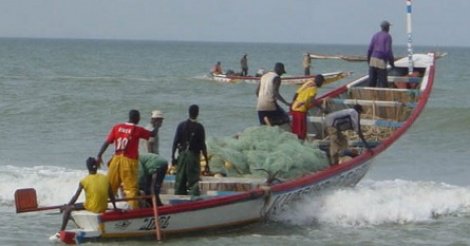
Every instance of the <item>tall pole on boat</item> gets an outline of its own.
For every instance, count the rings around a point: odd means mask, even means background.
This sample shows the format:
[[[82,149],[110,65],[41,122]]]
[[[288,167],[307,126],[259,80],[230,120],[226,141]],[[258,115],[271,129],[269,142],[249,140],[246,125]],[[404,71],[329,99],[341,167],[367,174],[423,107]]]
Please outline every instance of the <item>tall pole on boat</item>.
[[[412,7],[411,0],[406,0],[406,6],[407,16],[406,20],[408,39],[407,45],[408,49],[408,74],[412,74],[413,72],[413,59],[412,40],[412,30],[411,19]]]

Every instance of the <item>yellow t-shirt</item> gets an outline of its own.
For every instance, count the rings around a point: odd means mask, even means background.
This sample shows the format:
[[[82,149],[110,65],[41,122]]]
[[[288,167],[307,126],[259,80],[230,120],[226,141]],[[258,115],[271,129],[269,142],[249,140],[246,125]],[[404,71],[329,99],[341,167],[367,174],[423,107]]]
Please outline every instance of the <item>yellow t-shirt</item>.
[[[85,191],[85,201],[84,205],[85,209],[92,212],[99,213],[103,212],[107,209],[108,205],[108,194],[109,184],[108,177],[102,174],[96,173],[98,174],[91,174],[82,179],[80,183],[83,187]]]
[[[317,92],[317,88],[314,86],[309,85],[311,84],[303,84],[297,91],[297,96],[295,100],[292,105],[292,111],[301,112],[306,112],[308,111],[308,107],[312,99],[316,96]]]

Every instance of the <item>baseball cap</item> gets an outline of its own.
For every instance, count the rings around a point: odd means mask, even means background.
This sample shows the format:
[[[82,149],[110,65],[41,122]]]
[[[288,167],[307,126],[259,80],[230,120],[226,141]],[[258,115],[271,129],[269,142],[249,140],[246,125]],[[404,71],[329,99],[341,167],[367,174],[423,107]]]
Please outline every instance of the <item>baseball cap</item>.
[[[153,112],[152,110],[151,117],[152,118],[164,118],[163,113],[159,110],[154,110]]]
[[[387,27],[391,25],[390,22],[389,22],[385,20],[381,22],[380,26],[383,27]]]
[[[285,73],[286,73],[285,68],[283,63],[277,62],[279,63],[276,63],[274,67],[274,71],[281,75]]]

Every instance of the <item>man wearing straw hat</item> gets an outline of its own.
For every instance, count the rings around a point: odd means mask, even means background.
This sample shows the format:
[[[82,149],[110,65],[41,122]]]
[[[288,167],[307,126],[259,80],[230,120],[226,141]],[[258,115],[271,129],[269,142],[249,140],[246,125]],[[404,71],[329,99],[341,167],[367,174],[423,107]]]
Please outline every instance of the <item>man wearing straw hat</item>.
[[[159,137],[158,133],[159,129],[162,125],[164,118],[162,111],[158,110],[154,110],[151,114],[151,119],[150,121],[151,127],[150,131],[154,132],[154,136],[150,137],[147,143],[147,151],[150,153],[159,154]]]

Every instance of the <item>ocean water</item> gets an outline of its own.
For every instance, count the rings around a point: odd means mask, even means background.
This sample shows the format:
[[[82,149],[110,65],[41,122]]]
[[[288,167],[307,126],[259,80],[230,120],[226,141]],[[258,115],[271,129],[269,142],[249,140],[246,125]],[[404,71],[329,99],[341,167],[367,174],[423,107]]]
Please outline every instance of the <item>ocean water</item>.
[[[177,124],[187,118],[187,106],[195,103],[200,106],[200,121],[205,125],[207,137],[231,136],[247,127],[257,125],[255,84],[224,84],[205,79],[210,68],[216,61],[221,61],[224,69],[239,70],[239,58],[247,52],[251,75],[259,68],[272,69],[275,62],[284,62],[289,75],[302,74],[302,53],[364,55],[367,46],[350,46],[299,44],[223,43],[88,40],[0,39],[0,232],[0,245],[49,245],[48,237],[57,232],[62,216],[55,211],[15,214],[13,194],[16,189],[30,187],[37,189],[40,206],[60,205],[68,202],[76,189],[79,179],[86,174],[84,163],[88,156],[95,156],[111,126],[117,122],[127,121],[127,112],[133,108],[140,110],[142,117],[141,125],[148,124],[150,110],[159,109],[165,113],[165,118],[160,134],[160,148],[163,155],[170,159],[171,143]],[[434,88],[426,109],[408,132],[390,148],[375,159],[372,169],[356,187],[341,189],[306,199],[291,206],[287,212],[260,224],[252,225],[236,230],[178,238],[170,238],[164,243],[174,245],[318,245],[470,245],[470,182],[469,176],[470,102],[467,95],[470,90],[470,48],[454,47],[415,47],[416,52],[438,51],[448,52],[448,56],[438,60]],[[320,93],[367,73],[367,64],[330,60],[313,60],[313,73],[321,73],[341,70],[353,72],[350,78],[321,88]],[[100,242],[91,245],[154,245],[153,239]],[[290,99],[294,94],[295,86],[281,86],[281,94]],[[406,47],[396,46],[394,50],[397,56],[406,54]],[[104,157],[109,158],[111,152],[110,148]]]

